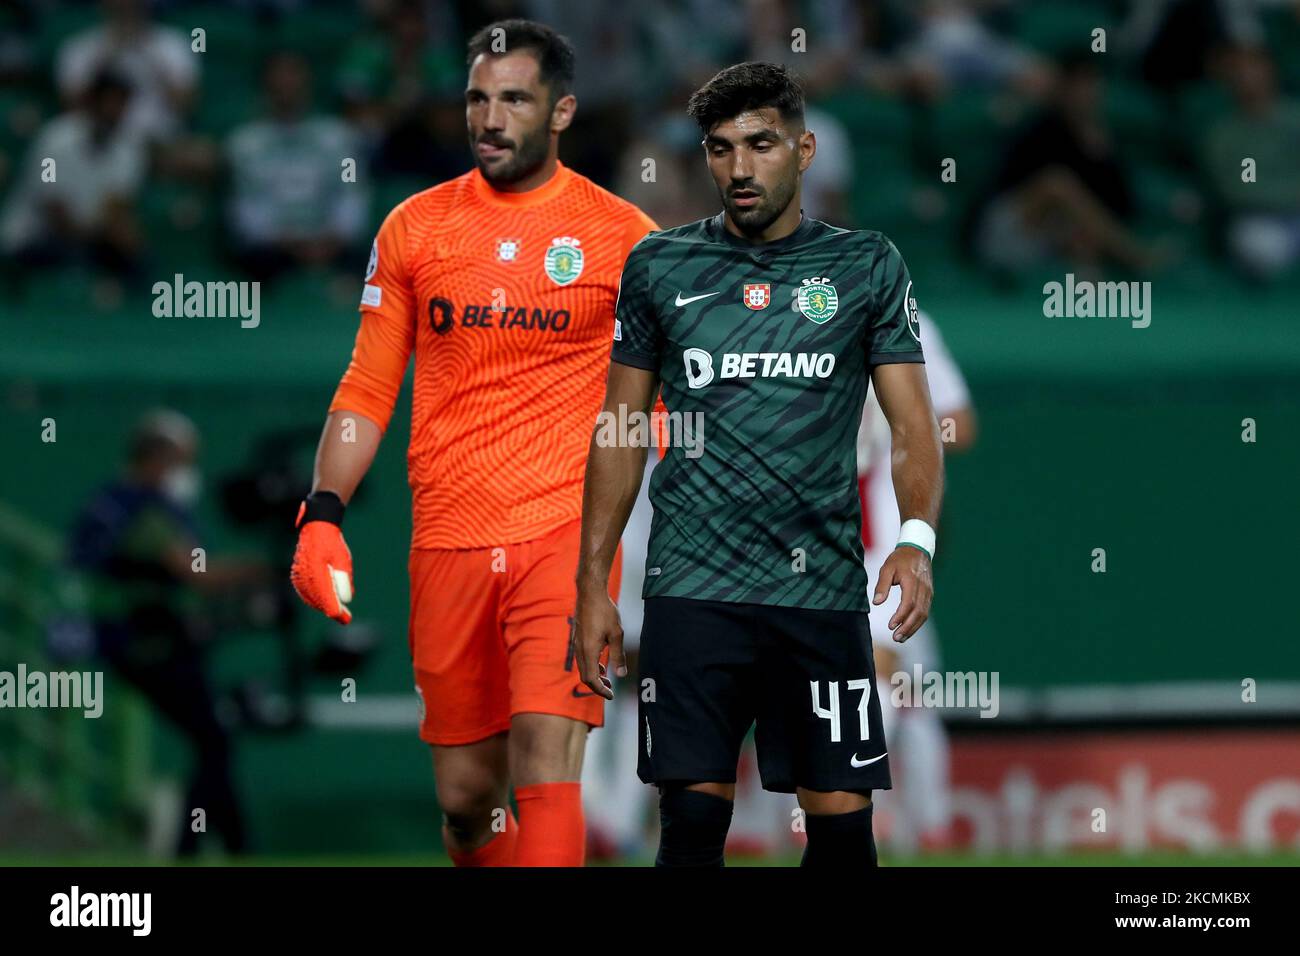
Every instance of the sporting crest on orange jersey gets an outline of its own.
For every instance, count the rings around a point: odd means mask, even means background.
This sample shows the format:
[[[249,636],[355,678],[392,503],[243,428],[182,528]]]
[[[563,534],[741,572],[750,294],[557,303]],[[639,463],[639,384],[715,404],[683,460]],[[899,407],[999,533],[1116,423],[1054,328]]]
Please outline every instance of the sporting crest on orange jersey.
[[[555,237],[545,255],[544,262],[545,273],[557,284],[563,286],[573,283],[581,275],[584,263],[584,255],[578,239],[570,237]]]

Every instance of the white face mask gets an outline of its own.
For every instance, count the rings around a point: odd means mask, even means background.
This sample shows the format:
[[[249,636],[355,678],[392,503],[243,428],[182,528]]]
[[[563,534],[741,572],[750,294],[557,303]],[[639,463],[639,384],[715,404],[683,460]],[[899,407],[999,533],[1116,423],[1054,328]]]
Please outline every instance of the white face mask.
[[[201,477],[199,472],[193,465],[178,465],[167,470],[161,480],[161,490],[163,494],[177,504],[184,506],[192,505],[198,498],[201,485]]]

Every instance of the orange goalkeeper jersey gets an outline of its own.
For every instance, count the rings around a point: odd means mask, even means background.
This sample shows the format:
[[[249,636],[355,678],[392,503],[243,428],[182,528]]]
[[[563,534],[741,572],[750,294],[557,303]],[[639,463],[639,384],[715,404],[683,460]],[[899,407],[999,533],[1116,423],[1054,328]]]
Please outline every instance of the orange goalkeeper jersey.
[[[561,164],[549,182],[527,193],[498,193],[476,170],[409,197],[388,214],[373,245],[360,306],[361,320],[351,361],[329,408],[356,412],[387,428],[412,349],[415,353],[412,423],[408,460],[413,509],[412,548],[481,548],[533,540],[580,516],[582,484],[589,441],[603,398],[614,327],[614,311],[622,265],[631,247],[657,225],[635,207]]]

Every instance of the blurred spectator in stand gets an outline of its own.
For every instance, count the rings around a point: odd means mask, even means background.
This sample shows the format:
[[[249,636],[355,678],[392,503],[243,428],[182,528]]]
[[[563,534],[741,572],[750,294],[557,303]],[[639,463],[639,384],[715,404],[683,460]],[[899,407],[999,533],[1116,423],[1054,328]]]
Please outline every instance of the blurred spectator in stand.
[[[1209,185],[1226,219],[1228,248],[1236,264],[1254,278],[1268,278],[1277,275],[1300,261],[1300,167],[1296,160],[1300,149],[1300,103],[1282,96],[1277,79],[1275,65],[1268,52],[1261,47],[1245,46],[1234,49],[1224,60],[1225,76],[1235,102],[1234,112],[1210,125],[1201,145]],[[1255,175],[1245,182],[1243,161],[1248,157],[1255,162]]]
[[[134,93],[126,121],[127,127],[153,141],[169,141],[181,131],[195,95],[199,69],[198,55],[191,51],[190,39],[180,31],[150,22],[147,0],[102,0],[105,23],[67,39],[56,55],[56,77],[59,92],[67,104],[77,103],[96,75],[107,67],[126,79]]]
[[[561,139],[560,159],[601,185],[609,188],[615,179],[620,158],[620,145],[632,137],[635,124],[645,119],[654,101],[646,96],[652,94],[655,78],[664,71],[649,57],[647,20],[655,11],[620,0],[587,0],[582,4],[559,0],[528,0],[526,17],[546,23],[566,36],[578,52],[574,87],[578,108],[568,134]]]
[[[905,7],[895,8],[886,0],[861,0],[835,29],[839,32],[838,42],[850,52],[846,65],[848,72],[839,91],[852,91],[855,86],[863,87],[871,94],[896,95],[912,91],[918,82],[909,67],[898,54],[908,23]]]
[[[839,88],[854,71],[855,61],[860,54],[851,41],[860,33],[858,6],[845,0],[829,0],[805,8],[791,0],[744,0],[739,13],[747,29],[745,60],[780,63],[798,72],[810,100]]]
[[[662,94],[650,117],[636,124],[637,135],[628,141],[621,156],[614,184],[614,191],[643,210],[663,228],[670,228],[716,214],[718,210],[717,194],[704,162],[702,139],[698,126],[685,112],[685,105],[695,86],[678,85]],[[703,83],[717,71],[709,67],[698,82]]]
[[[55,69],[58,91],[65,102],[75,102],[99,69],[109,69],[126,79],[132,90],[131,106],[125,121],[129,129],[143,136],[150,151],[150,161],[155,173],[205,181],[214,173],[219,159],[211,139],[190,134],[185,127],[197,96],[201,55],[191,49],[191,38],[182,31],[151,22],[149,0],[103,0],[104,24],[71,37],[58,50]]]
[[[35,75],[37,58],[36,54],[38,25],[36,12],[29,4],[9,2],[0,5],[0,85],[31,80]]]
[[[911,80],[909,86],[930,98],[939,98],[950,89],[978,87],[1013,90],[1035,98],[1045,95],[1051,88],[1052,70],[1034,52],[1016,41],[1001,36],[981,22],[970,0],[920,0],[916,33],[899,52]]]
[[[652,69],[636,89],[651,84],[658,102],[670,86],[684,90],[686,97],[727,64],[745,60],[764,60],[782,63],[799,73],[811,98],[851,90],[857,83],[877,92],[895,93],[904,88],[908,78],[890,48],[907,18],[882,0],[834,1],[812,4],[783,0],[666,0],[646,19],[645,28],[653,54],[650,59]],[[795,49],[795,28],[802,29],[802,51]]]
[[[1135,236],[1128,224],[1137,208],[1127,172],[1119,160],[1114,139],[1102,113],[1103,80],[1091,53],[1083,52],[1064,60],[1053,102],[1008,143],[988,195],[973,212],[975,254],[987,265],[1011,274],[1057,258],[1084,269],[1095,268],[1108,260],[1138,271],[1156,266],[1159,256]]]
[[[308,62],[296,52],[274,53],[265,64],[263,77],[268,115],[232,131],[227,147],[232,183],[228,215],[239,264],[258,281],[270,281],[293,269],[309,266],[344,267],[361,250],[368,209],[368,196],[358,137],[347,123],[335,117],[311,115],[312,75]],[[343,181],[343,160],[357,160],[357,181]]]
[[[453,6],[464,37],[468,38],[484,26],[501,20],[520,17],[537,19],[529,9],[528,0],[453,0]]]
[[[372,146],[376,174],[416,175],[437,181],[465,171],[464,119],[461,95],[464,79],[463,56],[453,18],[443,4],[432,8],[422,0],[397,0],[379,10],[380,31],[358,38],[345,52],[335,80],[347,116]],[[449,99],[456,103],[456,135],[448,140],[445,115]]]
[[[1136,54],[1141,75],[1153,90],[1166,95],[1176,93],[1189,84],[1205,78],[1214,53],[1224,44],[1262,41],[1262,31],[1255,3],[1239,0],[1133,0],[1129,17],[1117,37]]]
[[[39,93],[43,78],[38,71],[38,21],[35,10],[27,3],[0,3],[0,197],[5,193],[23,148],[30,142],[41,122]]]
[[[744,59],[747,25],[744,21],[739,0],[664,0],[644,23],[649,70],[638,85],[638,93],[645,96],[647,102],[666,109],[683,109],[687,97],[725,65]],[[709,30],[699,28],[702,23],[709,23]]]
[[[142,239],[135,217],[135,202],[147,169],[147,150],[140,134],[125,124],[132,92],[124,78],[106,70],[93,77],[80,106],[49,121],[37,134],[16,176],[17,181],[0,218],[0,248],[20,274],[31,268],[88,261],[122,279],[139,276]]]

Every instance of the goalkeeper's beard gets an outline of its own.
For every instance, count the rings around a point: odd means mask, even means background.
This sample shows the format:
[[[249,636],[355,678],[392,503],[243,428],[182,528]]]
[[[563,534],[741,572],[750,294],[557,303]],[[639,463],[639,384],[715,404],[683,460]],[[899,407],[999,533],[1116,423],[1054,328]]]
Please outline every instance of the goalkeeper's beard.
[[[496,186],[511,185],[536,173],[546,163],[549,147],[549,131],[545,127],[516,141],[490,137],[470,138],[471,150],[479,171],[488,182]],[[490,167],[477,152],[476,145],[480,140],[512,149],[512,155],[506,162]]]

